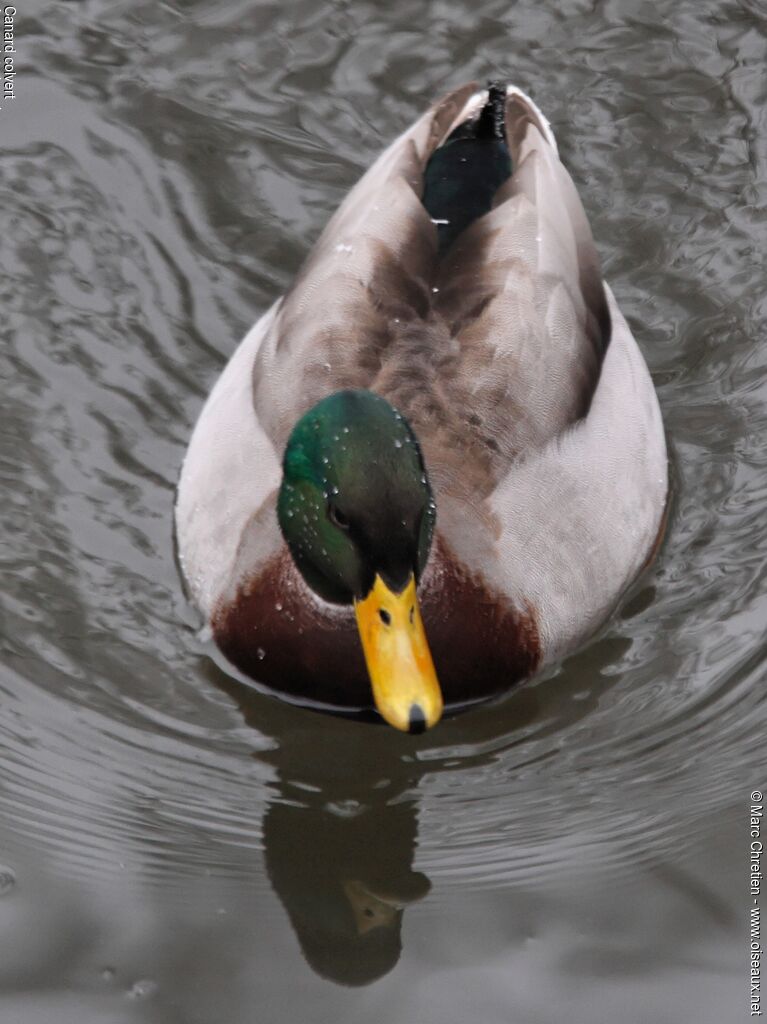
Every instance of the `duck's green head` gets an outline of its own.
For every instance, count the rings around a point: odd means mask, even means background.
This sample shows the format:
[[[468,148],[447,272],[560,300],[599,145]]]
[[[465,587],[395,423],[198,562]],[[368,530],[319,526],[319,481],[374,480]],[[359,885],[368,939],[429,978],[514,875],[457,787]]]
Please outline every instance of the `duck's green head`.
[[[407,420],[381,397],[365,390],[346,390],[329,395],[307,412],[294,427],[286,447],[278,506],[278,521],[296,566],[313,591],[329,602],[354,605],[376,706],[388,723],[406,731],[421,731],[438,721],[442,711],[442,698],[417,603],[416,586],[427,562],[437,512],[420,446]]]

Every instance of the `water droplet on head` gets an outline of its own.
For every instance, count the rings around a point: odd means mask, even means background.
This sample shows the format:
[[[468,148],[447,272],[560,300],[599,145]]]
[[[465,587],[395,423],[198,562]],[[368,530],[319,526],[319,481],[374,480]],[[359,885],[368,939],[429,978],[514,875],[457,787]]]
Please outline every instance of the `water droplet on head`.
[[[256,652],[258,660],[263,660],[265,657],[266,652],[263,648],[259,647]]]
[[[395,439],[394,444],[395,448],[401,449],[403,446],[403,441],[399,439]]]
[[[275,608],[278,612],[282,612],[283,606],[281,602],[276,602],[275,604]]]

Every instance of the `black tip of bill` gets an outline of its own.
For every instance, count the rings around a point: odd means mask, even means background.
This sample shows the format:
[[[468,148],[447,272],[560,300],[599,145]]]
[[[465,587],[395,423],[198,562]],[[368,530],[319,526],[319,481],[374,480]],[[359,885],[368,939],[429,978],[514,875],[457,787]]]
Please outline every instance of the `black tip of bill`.
[[[417,735],[425,732],[427,725],[426,718],[422,709],[419,704],[413,704],[410,709],[408,730],[410,734]]]

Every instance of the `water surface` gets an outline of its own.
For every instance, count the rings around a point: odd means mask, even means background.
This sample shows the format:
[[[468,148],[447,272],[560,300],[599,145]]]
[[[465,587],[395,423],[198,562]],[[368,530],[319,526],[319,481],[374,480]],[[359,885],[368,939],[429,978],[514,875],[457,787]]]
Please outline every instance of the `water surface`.
[[[767,17],[758,2],[432,2],[54,2],[26,2],[17,14],[16,100],[0,109],[0,245],[3,354],[3,616],[0,691],[0,1020],[15,1024],[202,1024],[270,1021],[406,1022],[715,1024],[747,1018],[747,807],[750,790],[764,787],[767,429],[765,254],[766,244]],[[669,429],[675,494],[661,557],[587,649],[498,705],[448,722],[420,739],[298,710],[256,694],[221,670],[183,596],[174,559],[171,512],[176,479],[191,428],[211,385],[245,330],[289,283],[327,218],[382,147],[450,86],[505,75],[530,91],[550,119],[589,214],[606,274],[646,353]]]

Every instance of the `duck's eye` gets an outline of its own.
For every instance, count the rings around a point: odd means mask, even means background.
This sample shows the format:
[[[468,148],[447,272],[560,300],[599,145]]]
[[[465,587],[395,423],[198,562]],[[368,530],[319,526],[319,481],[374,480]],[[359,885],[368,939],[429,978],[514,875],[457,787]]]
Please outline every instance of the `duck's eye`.
[[[328,507],[328,516],[331,522],[340,529],[344,530],[348,530],[350,525],[348,517],[336,506],[331,503]]]

